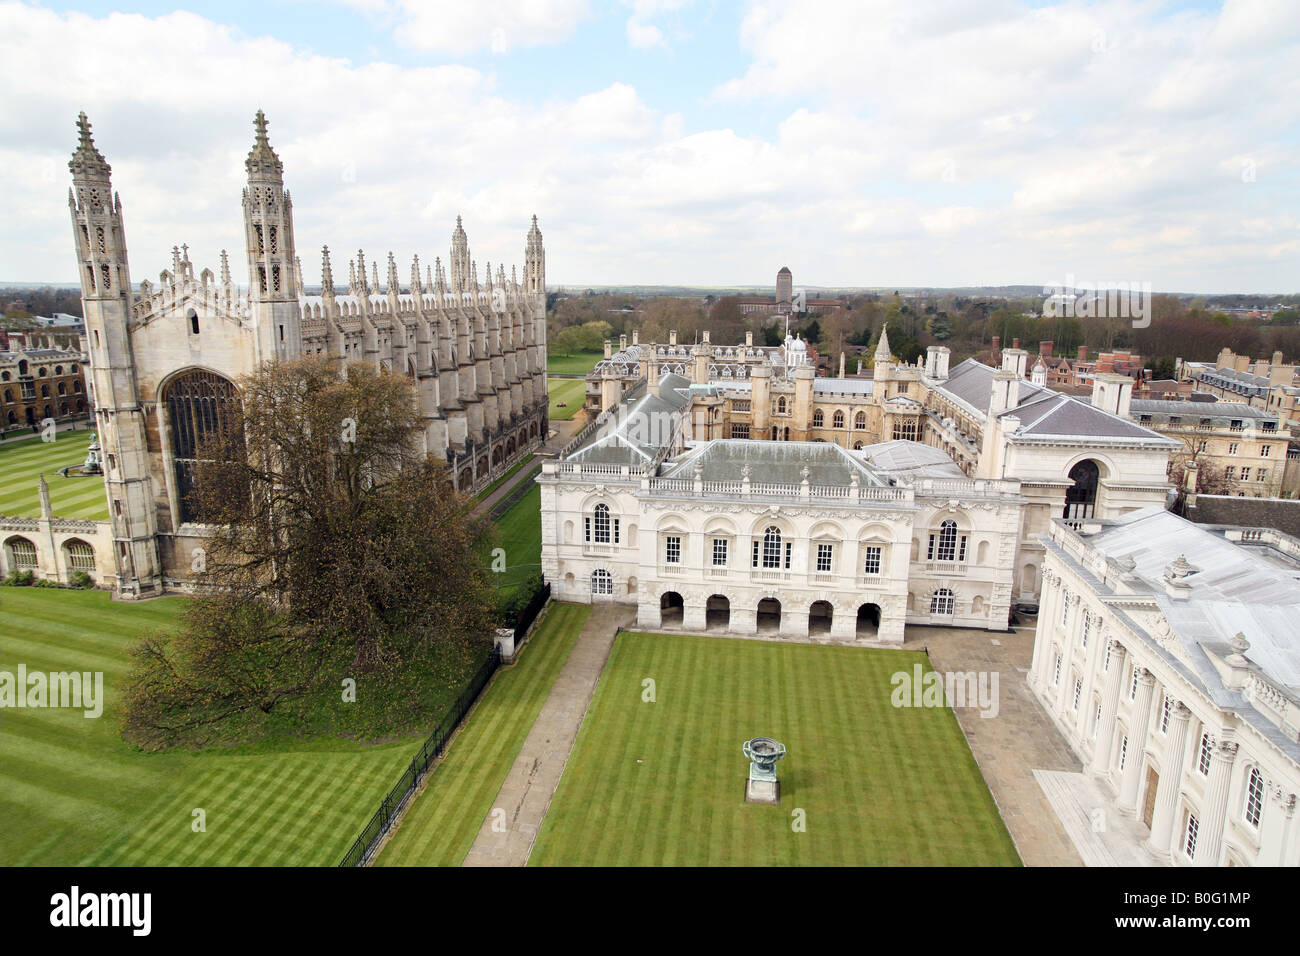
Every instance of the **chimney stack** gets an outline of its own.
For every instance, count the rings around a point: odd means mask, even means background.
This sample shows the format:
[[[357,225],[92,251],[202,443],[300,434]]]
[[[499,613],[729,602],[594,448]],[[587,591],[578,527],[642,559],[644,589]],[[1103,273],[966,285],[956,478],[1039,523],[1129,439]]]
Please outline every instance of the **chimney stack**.
[[[1183,489],[1185,496],[1185,505],[1191,509],[1197,506],[1198,464],[1195,460],[1189,460],[1185,467]]]
[[[1128,376],[1109,373],[1099,373],[1094,376],[1092,402],[1094,407],[1123,418],[1129,418],[1134,380]]]
[[[1086,346],[1082,345],[1077,348],[1077,362],[1086,362],[1087,360],[1088,350]]]
[[[632,332],[632,345],[639,345],[639,329],[634,329]]]
[[[1025,378],[1027,370],[1027,352],[1018,348],[1003,350],[1001,365],[1002,370],[1014,373],[1018,378]]]
[[[1017,337],[1013,338],[1012,349],[1020,349],[1020,339]]]
[[[672,347],[677,345],[677,332],[675,329],[669,331],[669,343]]]
[[[753,334],[752,330],[747,330],[745,334],[745,344],[747,348],[753,346]]]
[[[993,378],[988,412],[991,417],[995,417],[1016,406],[1019,399],[1019,379],[1014,372],[1004,368],[995,372]]]
[[[1053,341],[1049,340],[1047,341],[1040,341],[1039,354],[1044,358],[1053,356]]]

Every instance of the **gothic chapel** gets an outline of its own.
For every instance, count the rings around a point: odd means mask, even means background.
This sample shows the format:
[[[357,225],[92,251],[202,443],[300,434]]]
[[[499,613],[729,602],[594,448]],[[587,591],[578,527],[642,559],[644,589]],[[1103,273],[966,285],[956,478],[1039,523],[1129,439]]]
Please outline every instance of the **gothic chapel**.
[[[391,251],[382,287],[377,264],[359,250],[350,264],[347,292],[336,291],[328,246],[322,249],[321,294],[307,296],[296,248],[292,201],[283,179],[283,165],[268,141],[266,117],[258,110],[242,200],[250,288],[241,291],[231,280],[226,251],[221,252],[220,276],[205,268],[196,273],[185,246],[173,249],[172,264],[151,281],[131,287],[122,203],[112,189],[109,165],[96,147],[84,112],[78,119],[80,141],[70,163],[73,182],[69,202],[81,281],[95,411],[103,457],[119,597],[144,597],[183,587],[191,574],[191,555],[205,537],[187,510],[186,498],[196,447],[239,400],[236,380],[268,361],[314,355],[377,365],[410,376],[419,392],[427,451],[446,458],[456,487],[465,492],[485,483],[544,440],[548,428],[545,365],[545,254],[536,216],[526,237],[523,279],[488,264],[481,282],[458,216],[447,268],[437,259],[423,271],[416,255],[404,287]]]

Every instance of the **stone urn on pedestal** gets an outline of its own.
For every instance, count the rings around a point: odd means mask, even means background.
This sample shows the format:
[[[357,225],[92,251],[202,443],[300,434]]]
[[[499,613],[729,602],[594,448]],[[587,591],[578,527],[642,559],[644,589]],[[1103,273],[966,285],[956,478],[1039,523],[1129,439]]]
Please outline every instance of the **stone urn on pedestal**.
[[[769,737],[757,737],[743,743],[743,752],[751,762],[746,788],[746,802],[776,804],[780,803],[780,788],[775,769],[776,763],[786,755],[786,749],[783,744]]]

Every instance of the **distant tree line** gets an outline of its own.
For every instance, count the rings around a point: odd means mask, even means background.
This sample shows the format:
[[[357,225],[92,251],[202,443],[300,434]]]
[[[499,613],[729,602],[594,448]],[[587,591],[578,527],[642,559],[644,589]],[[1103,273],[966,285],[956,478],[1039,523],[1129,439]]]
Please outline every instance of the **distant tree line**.
[[[1045,315],[1042,296],[1018,298],[944,294],[906,296],[895,293],[850,295],[845,306],[832,312],[795,316],[790,329],[809,341],[834,364],[840,352],[867,351],[864,362],[869,368],[882,328],[887,329],[893,357],[914,363],[929,345],[942,344],[953,350],[953,364],[972,356],[987,357],[995,336],[1005,348],[1018,338],[1023,349],[1037,353],[1041,341],[1052,341],[1054,355],[1072,357],[1085,345],[1091,354],[1123,348],[1139,353],[1158,377],[1172,377],[1176,358],[1211,362],[1225,346],[1237,353],[1265,358],[1280,349],[1289,361],[1300,359],[1300,296],[1269,297],[1267,301],[1285,305],[1267,322],[1222,310],[1260,302],[1260,296],[1198,297],[1151,295],[1149,323],[1140,328],[1128,317],[1085,317]],[[547,317],[552,352],[599,351],[605,339],[639,330],[642,342],[666,342],[670,330],[677,330],[679,343],[692,343],[707,328],[714,344],[740,344],[748,330],[758,345],[779,345],[784,336],[784,323],[768,314],[743,313],[736,297],[721,297],[706,306],[703,298],[643,297],[620,293],[557,296]]]

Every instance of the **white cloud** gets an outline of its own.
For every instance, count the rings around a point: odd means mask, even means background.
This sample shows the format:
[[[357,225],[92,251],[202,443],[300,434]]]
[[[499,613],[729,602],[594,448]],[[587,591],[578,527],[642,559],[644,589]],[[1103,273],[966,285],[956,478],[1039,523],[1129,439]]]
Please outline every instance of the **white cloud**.
[[[588,0],[498,0],[485,4],[468,3],[463,0],[342,0],[345,4],[392,28],[394,36],[400,43],[419,50],[451,54],[463,54],[489,50],[500,55],[516,50],[561,43],[570,38],[580,23],[590,16]]]
[[[629,45],[635,49],[648,49],[665,46],[665,39],[661,30],[656,25],[640,23],[634,16],[628,20],[626,26],[626,32]]]
[[[519,262],[530,215],[537,212],[547,239],[549,278],[556,283],[765,283],[786,262],[807,285],[914,285],[1022,282],[1065,274],[1143,278],[1165,288],[1283,290],[1294,286],[1299,239],[1290,191],[1300,167],[1283,133],[1300,121],[1300,31],[1286,18],[1287,4],[1230,1],[1222,13],[1166,13],[1144,0],[1069,1],[1032,9],[1017,0],[946,4],[885,0],[869,5],[754,3],[745,16],[740,42],[753,59],[738,76],[715,89],[702,127],[685,100],[661,111],[619,76],[593,75],[580,93],[538,101],[501,90],[494,76],[461,65],[411,67],[322,56],[273,38],[250,36],[192,14],[89,16],[0,3],[0,169],[0,201],[14,224],[0,236],[0,279],[55,279],[75,275],[65,201],[76,112],[88,111],[126,206],[132,269],[137,282],[169,264],[171,245],[189,241],[196,264],[214,266],[223,245],[243,273],[240,192],[254,109],[265,108],[295,201],[299,253],[311,282],[325,242],[339,255],[444,257],[455,215],[462,213],[478,260]],[[490,50],[498,12],[356,0],[426,49]],[[521,32],[542,10],[550,20],[526,42],[563,42],[587,13],[584,3],[522,4],[506,11]],[[656,28],[671,45],[682,11],[679,0],[628,2],[631,19]],[[51,50],[77,50],[50,69]]]

